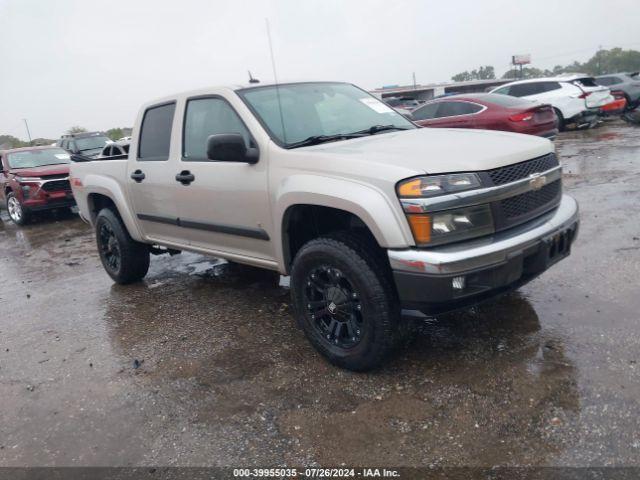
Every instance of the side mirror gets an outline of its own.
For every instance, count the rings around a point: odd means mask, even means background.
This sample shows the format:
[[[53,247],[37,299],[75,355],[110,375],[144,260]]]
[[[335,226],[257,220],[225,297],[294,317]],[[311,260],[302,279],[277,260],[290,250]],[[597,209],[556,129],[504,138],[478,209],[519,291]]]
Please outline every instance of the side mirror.
[[[255,148],[247,148],[244,138],[241,134],[235,133],[219,134],[209,136],[207,140],[207,156],[209,160],[217,161],[240,162],[255,164],[258,160],[258,150]]]

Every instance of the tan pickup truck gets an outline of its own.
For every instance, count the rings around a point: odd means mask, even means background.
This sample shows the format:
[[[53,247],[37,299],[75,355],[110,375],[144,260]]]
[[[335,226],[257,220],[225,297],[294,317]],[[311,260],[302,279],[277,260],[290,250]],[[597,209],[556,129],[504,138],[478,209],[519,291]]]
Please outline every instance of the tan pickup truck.
[[[578,205],[562,192],[562,173],[551,141],[531,136],[491,131],[419,128],[377,99],[349,83],[311,82],[212,88],[174,95],[143,105],[136,120],[129,155],[99,159],[72,156],[71,183],[82,217],[94,226],[100,258],[108,274],[120,284],[138,281],[147,273],[151,253],[188,250],[272,270],[291,276],[291,294],[296,318],[312,344],[335,365],[363,371],[380,364],[398,341],[402,308],[434,314],[470,305],[522,285],[568,255],[578,230]]]

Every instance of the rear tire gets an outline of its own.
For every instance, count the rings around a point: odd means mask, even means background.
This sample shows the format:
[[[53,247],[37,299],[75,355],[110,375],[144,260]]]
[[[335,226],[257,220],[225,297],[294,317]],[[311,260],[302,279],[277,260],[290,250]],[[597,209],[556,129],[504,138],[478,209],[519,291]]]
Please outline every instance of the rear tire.
[[[292,303],[297,321],[314,347],[333,364],[353,371],[364,371],[379,366],[392,351],[399,337],[400,309],[388,266],[383,260],[377,246],[355,235],[347,233],[340,233],[310,241],[301,248],[294,259],[291,275],[291,287]]]
[[[26,224],[30,219],[30,215],[29,211],[24,208],[21,203],[19,199],[16,197],[14,192],[9,192],[6,197],[6,204],[7,210],[9,214],[10,219],[17,225],[22,226]]]
[[[558,131],[560,132],[565,131],[566,127],[565,119],[564,118],[560,110],[556,108],[554,108],[554,110],[557,116],[558,120]]]
[[[119,216],[112,209],[106,208],[100,211],[96,218],[95,226],[97,247],[103,267],[110,277],[118,284],[128,284],[141,280],[148,272],[150,261],[150,254],[148,245],[133,240]]]

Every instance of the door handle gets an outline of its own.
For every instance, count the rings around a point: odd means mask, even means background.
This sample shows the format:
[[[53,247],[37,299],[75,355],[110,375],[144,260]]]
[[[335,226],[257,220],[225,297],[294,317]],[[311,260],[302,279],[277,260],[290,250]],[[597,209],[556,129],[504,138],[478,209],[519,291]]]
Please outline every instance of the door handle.
[[[140,170],[135,170],[130,176],[132,179],[138,183],[141,183],[145,178],[145,174]]]
[[[188,185],[195,180],[195,176],[188,170],[184,170],[175,176],[176,181],[180,182],[181,184],[186,186]]]

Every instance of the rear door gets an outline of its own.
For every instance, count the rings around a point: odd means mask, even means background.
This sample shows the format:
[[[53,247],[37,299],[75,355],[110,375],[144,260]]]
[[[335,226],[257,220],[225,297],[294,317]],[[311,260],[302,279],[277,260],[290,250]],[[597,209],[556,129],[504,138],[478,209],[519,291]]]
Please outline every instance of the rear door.
[[[175,119],[176,101],[151,106],[143,113],[136,151],[130,155],[125,183],[127,184],[132,205],[140,227],[147,238],[162,243],[185,244],[183,238],[184,234],[178,226],[178,215],[176,200],[175,164],[179,155],[179,146],[175,146],[176,152],[172,152],[171,138]],[[179,143],[179,133],[176,141]]]
[[[213,160],[207,158],[207,138],[214,134],[237,133],[242,135],[247,147],[258,148],[254,138],[231,103],[224,96],[208,95],[188,98],[185,105],[183,119],[183,137],[181,157],[173,172],[192,175],[193,180],[187,184],[178,184],[177,193],[178,211],[181,225],[192,246],[212,252],[223,252],[265,260],[274,260],[274,253],[270,239],[272,235],[270,221],[270,200],[268,195],[266,154],[262,154],[256,164]]]

